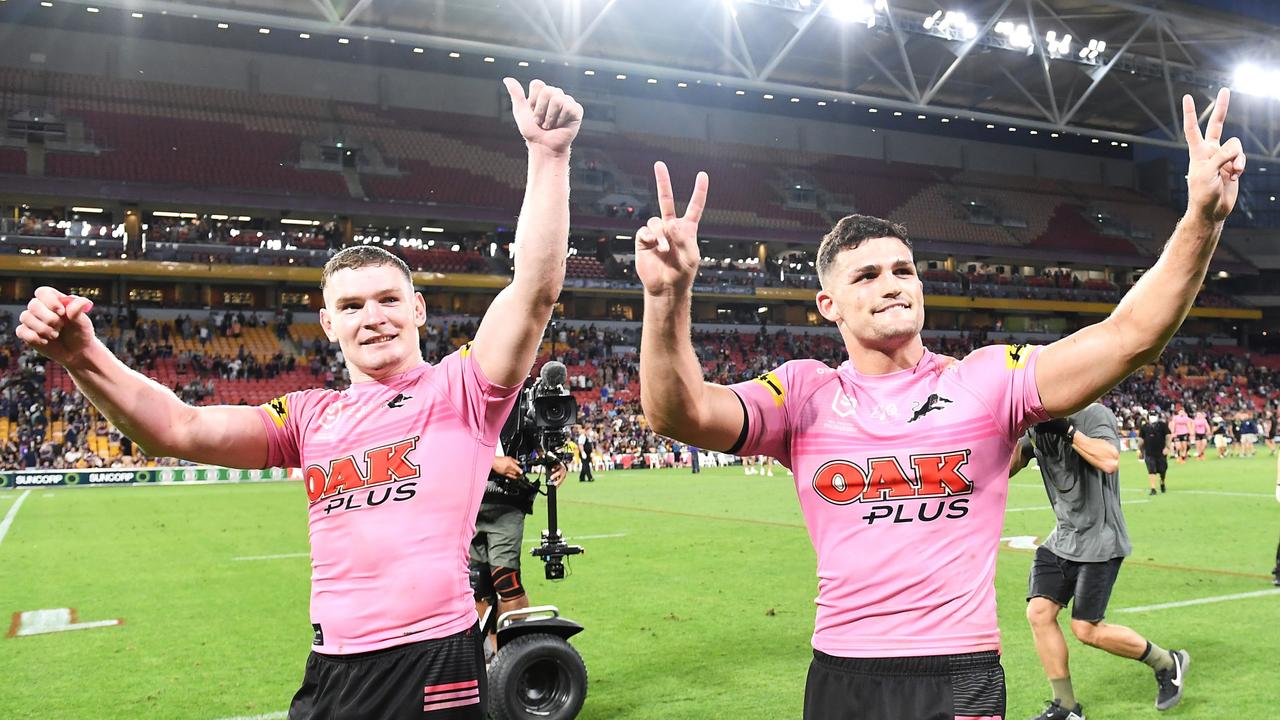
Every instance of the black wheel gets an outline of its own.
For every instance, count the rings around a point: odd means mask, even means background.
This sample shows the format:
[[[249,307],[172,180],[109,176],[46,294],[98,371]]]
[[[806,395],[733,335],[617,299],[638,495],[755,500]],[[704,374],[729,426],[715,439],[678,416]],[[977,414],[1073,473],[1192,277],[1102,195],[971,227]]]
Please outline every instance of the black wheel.
[[[578,652],[564,639],[558,636],[539,632],[518,637],[502,647],[488,666],[489,696],[489,716],[495,720],[573,720],[582,708],[587,691],[587,677],[586,666]]]

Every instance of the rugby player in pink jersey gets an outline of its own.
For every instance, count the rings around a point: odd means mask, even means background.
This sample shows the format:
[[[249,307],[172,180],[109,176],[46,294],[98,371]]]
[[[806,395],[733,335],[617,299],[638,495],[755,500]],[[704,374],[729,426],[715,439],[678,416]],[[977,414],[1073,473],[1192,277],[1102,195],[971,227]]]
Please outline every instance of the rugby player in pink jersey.
[[[1178,405],[1176,414],[1171,417],[1170,424],[1174,439],[1174,448],[1176,460],[1179,464],[1185,463],[1192,440],[1192,422],[1185,409],[1182,405]]]
[[[125,366],[95,337],[87,300],[41,286],[19,319],[18,337],[65,368],[96,407],[149,454],[242,468],[302,467],[307,497],[312,566],[311,617],[314,640],[302,683],[288,710],[291,720],[389,718],[480,719],[486,708],[486,674],[468,575],[467,549],[502,425],[529,370],[563,283],[567,253],[570,146],[581,124],[582,107],[562,91],[534,80],[527,95],[517,80],[504,80],[529,154],[526,193],[515,237],[513,281],[496,296],[471,342],[433,366],[420,355],[418,330],[426,321],[426,304],[404,262],[375,246],[353,246],[333,255],[320,275],[325,304],[319,318],[325,334],[341,348],[353,384],[344,391],[314,389],[290,393],[260,407],[188,406],[159,384]]]
[[[922,345],[923,290],[906,233],[899,225],[862,215],[843,218],[818,248],[818,310],[839,329],[850,358],[836,369],[815,360],[793,360],[759,378],[727,387],[705,382],[690,339],[691,291],[699,265],[697,229],[707,199],[708,177],[699,172],[686,212],[678,216],[666,165],[655,165],[660,213],[636,233],[637,271],[644,286],[645,307],[640,362],[642,404],[653,430],[689,444],[738,454],[774,456],[794,472],[796,490],[817,558],[819,582],[813,649],[803,713],[811,720],[909,720],[947,718],[1004,718],[1005,693],[993,581],[1012,451],[1027,426],[1081,410],[1138,367],[1155,360],[1188,313],[1237,193],[1246,160],[1239,140],[1220,141],[1229,99],[1224,88],[1202,136],[1191,97],[1183,98],[1184,128],[1189,148],[1188,209],[1158,260],[1105,320],[1045,347],[1014,345],[982,347],[958,363],[930,352]]]
[[[1205,411],[1197,411],[1192,420],[1192,430],[1195,446],[1195,459],[1204,461],[1206,452],[1210,428]]]

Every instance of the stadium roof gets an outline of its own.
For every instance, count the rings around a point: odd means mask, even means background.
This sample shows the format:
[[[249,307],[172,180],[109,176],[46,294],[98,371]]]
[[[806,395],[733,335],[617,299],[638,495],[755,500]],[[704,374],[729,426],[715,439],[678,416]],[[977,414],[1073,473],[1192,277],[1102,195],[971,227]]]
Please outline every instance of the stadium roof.
[[[625,77],[633,83],[688,84],[695,91],[716,91],[750,100],[806,103],[871,103],[896,110],[972,116],[978,120],[1092,135],[1104,139],[1171,147],[1181,145],[1179,96],[1190,92],[1203,108],[1219,85],[1231,85],[1237,65],[1280,57],[1276,26],[1259,23],[1277,14],[1268,3],[1244,4],[1248,16],[1221,11],[1237,2],[1144,3],[1121,0],[888,0],[300,0],[56,0],[57,6],[175,17],[288,30],[358,42],[386,43],[486,55],[507,60],[554,63],[591,70],[602,85]],[[1280,147],[1272,98],[1237,94],[1232,111],[1249,154],[1276,160]],[[1267,91],[1280,87],[1280,77],[1261,67]]]

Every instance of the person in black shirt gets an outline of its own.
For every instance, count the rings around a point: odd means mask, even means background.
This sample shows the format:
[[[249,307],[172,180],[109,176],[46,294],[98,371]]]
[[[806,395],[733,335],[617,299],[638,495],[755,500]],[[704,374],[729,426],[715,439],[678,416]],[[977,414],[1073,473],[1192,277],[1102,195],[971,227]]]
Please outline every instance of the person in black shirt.
[[[1150,495],[1156,495],[1156,480],[1158,475],[1160,492],[1166,492],[1167,454],[1167,439],[1170,434],[1170,427],[1159,414],[1153,412],[1139,429],[1138,447],[1147,469],[1150,487]]]
[[[1219,459],[1226,457],[1228,447],[1231,443],[1233,438],[1231,424],[1221,416],[1215,416],[1213,419],[1214,445],[1217,450]]]
[[[579,447],[581,459],[581,465],[579,477],[579,482],[595,482],[592,466],[592,454],[594,450],[594,442],[590,434],[584,431],[580,437]]]

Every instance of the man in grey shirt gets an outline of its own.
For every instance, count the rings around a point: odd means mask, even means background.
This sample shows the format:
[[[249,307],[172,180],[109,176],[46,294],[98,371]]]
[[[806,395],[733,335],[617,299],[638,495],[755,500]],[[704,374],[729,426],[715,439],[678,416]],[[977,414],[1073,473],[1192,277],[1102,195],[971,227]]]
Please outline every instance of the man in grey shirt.
[[[1061,609],[1072,603],[1071,631],[1083,643],[1119,656],[1138,660],[1153,668],[1158,686],[1156,708],[1165,711],[1179,703],[1190,656],[1183,650],[1163,650],[1129,628],[1103,622],[1106,607],[1123,559],[1132,552],[1119,498],[1118,472],[1120,443],[1116,418],[1112,412],[1096,402],[1072,415],[1036,425],[1019,443],[1010,461],[1011,477],[1035,457],[1057,520],[1054,530],[1036,552],[1028,583],[1028,616],[1038,654],[1052,686],[1054,699],[1035,720],[1084,720],[1084,714],[1071,686],[1066,641],[1057,620]]]

